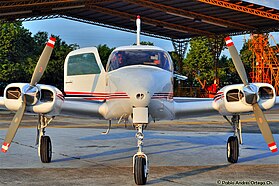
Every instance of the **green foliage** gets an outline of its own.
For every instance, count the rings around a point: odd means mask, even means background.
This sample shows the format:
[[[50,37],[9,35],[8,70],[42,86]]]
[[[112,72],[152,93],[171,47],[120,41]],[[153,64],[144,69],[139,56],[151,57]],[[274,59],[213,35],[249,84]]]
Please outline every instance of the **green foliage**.
[[[23,28],[21,23],[17,22],[15,23],[1,23],[0,42],[0,82],[14,81],[19,79],[22,81],[26,80],[25,72],[25,65],[29,57],[34,57],[33,50],[34,42],[31,36],[31,32]]]
[[[145,45],[154,46],[154,43],[153,43],[149,41],[142,41],[141,40],[140,45]],[[136,43],[132,44],[135,45],[136,45]]]
[[[174,68],[174,71],[178,71],[176,70],[180,68],[178,66],[179,64],[180,58],[181,58],[179,54],[177,52],[173,51],[169,52],[169,53],[172,59]]]
[[[48,33],[44,32],[39,32],[32,37],[31,32],[24,28],[20,22],[12,23],[0,23],[1,24],[0,41],[0,85],[4,86],[10,83],[15,82],[29,82],[33,73],[35,67],[48,39]],[[57,87],[61,90],[63,90],[63,80],[64,74],[63,70],[64,62],[66,55],[71,51],[79,47],[76,45],[69,45],[61,40],[59,36],[54,36],[57,40],[52,55],[45,73],[40,82],[43,83],[53,85]],[[0,89],[4,90],[2,86]]]
[[[105,44],[103,45],[98,45],[97,47],[101,60],[102,63],[104,68],[106,68],[106,65],[109,57],[111,53],[115,48],[110,48]]]
[[[52,55],[49,62],[44,75],[43,76],[40,82],[40,83],[53,85],[60,89],[61,90],[63,90],[64,74],[64,62],[67,54],[73,50],[77,49],[78,47],[79,46],[75,44],[69,45],[58,36],[53,35],[51,36],[56,38],[56,40],[55,47],[52,53]],[[38,55],[36,57],[35,63],[30,64],[29,73],[31,79],[31,76],[41,53],[48,39],[49,38],[47,33],[43,32],[39,32],[34,36],[37,46],[37,48],[41,48]]]
[[[224,87],[223,86],[232,84],[241,83],[241,81],[238,75],[231,58],[228,59],[226,55],[225,57],[224,54],[219,60],[218,77],[219,75],[220,83],[220,87]]]
[[[154,46],[154,43],[153,43],[149,41],[141,41],[140,43],[141,45],[145,45]]]
[[[214,65],[213,56],[210,50],[209,44],[209,40],[205,37],[198,37],[196,38],[192,38],[190,41],[190,45],[191,47],[187,55],[186,59],[184,59],[183,71],[188,77],[190,84],[193,85],[195,78],[199,78],[201,81],[205,80],[209,81],[211,80],[213,84],[213,82],[215,73],[214,72]]]
[[[199,78],[202,82],[205,80],[207,81],[208,85],[212,84],[215,77],[215,69],[214,58],[212,52],[211,45],[210,44],[211,40],[205,37],[199,37],[191,39],[190,44],[191,47],[187,56],[184,60],[184,72],[189,79],[189,86],[198,85],[194,79]],[[231,58],[228,59],[226,56],[222,56],[218,62],[218,71],[217,73],[220,80],[220,87],[231,84],[242,83],[238,75]],[[248,77],[251,70],[252,53],[248,47],[248,43],[244,43],[243,47],[240,51],[240,55],[243,62],[245,66]]]
[[[247,75],[249,78],[249,73],[253,72],[252,71],[252,65],[253,57],[252,52],[253,51],[249,50],[249,46],[248,42],[250,41],[248,41],[244,43],[242,49],[241,48],[240,53],[241,59],[244,64]],[[250,78],[249,81],[250,82],[251,82]]]

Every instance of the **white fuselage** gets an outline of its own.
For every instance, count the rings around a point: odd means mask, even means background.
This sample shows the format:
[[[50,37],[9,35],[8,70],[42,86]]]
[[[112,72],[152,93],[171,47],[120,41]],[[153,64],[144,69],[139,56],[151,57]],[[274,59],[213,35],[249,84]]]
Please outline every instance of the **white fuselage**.
[[[64,88],[67,100],[71,99],[93,101],[98,101],[102,103],[98,109],[100,114],[106,119],[117,119],[121,118],[126,119],[134,117],[133,108],[148,108],[148,120],[167,119],[174,119],[173,106],[173,65],[170,57],[167,52],[160,48],[152,46],[129,46],[116,48],[112,53],[108,61],[107,69],[105,70],[102,64],[97,51],[94,47],[81,49],[71,52],[67,57],[65,62],[64,73],[65,77]],[[93,58],[95,65],[91,65],[95,70],[96,74],[85,74],[91,72],[87,68],[81,69],[85,66],[89,66]],[[90,58],[90,62],[85,60]]]
[[[100,110],[103,116],[107,119],[112,118],[129,117],[132,113],[132,109],[135,107],[148,107],[148,112],[150,116],[154,119],[158,118],[159,119],[172,117],[172,111],[165,110],[164,106],[164,102],[172,102],[173,86],[171,81],[172,77],[172,72],[167,71],[156,67],[141,65],[131,66],[123,67],[114,71],[108,72],[108,85],[109,91],[112,95],[114,94],[117,96],[113,96],[109,99],[101,106]],[[122,93],[122,97],[118,96]]]

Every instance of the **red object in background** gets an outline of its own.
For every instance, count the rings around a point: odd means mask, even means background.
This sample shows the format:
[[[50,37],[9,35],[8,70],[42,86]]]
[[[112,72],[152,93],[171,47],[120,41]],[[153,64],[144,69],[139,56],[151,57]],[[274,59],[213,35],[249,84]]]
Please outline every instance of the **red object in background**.
[[[212,84],[212,85],[206,88],[208,93],[208,97],[210,98],[214,98],[214,97],[217,92],[217,84]]]

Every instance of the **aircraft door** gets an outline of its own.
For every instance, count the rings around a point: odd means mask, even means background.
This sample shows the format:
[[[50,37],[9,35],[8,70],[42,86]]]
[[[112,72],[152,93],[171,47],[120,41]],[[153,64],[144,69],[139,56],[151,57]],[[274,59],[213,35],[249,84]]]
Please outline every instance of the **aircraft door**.
[[[64,90],[66,94],[70,94],[74,92],[87,93],[101,93],[105,92],[105,86],[106,88],[105,81],[106,73],[102,64],[96,47],[92,47],[90,48],[86,48],[80,49],[70,52],[66,58],[64,66]]]

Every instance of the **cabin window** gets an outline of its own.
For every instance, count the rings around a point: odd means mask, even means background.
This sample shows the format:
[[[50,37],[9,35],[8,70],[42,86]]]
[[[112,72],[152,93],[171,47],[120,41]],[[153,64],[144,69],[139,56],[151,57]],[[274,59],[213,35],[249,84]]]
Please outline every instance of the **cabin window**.
[[[259,90],[259,95],[261,99],[272,99],[274,97],[273,90],[269,87],[260,87]]]
[[[171,60],[169,56],[166,52],[159,50],[126,50],[124,51],[114,51],[111,55],[108,62],[108,68],[107,66],[108,71],[116,70],[116,69],[127,66],[138,65],[145,65],[157,67],[165,70],[170,71],[172,70],[172,65]]]
[[[100,74],[100,72],[101,72],[96,60],[95,55],[92,53],[84,53],[86,54],[81,54],[70,56],[68,60],[67,75],[70,76],[77,75],[96,74]]]
[[[229,90],[226,95],[227,102],[236,102],[240,100],[239,97],[239,90],[237,89],[232,89],[234,90]]]

